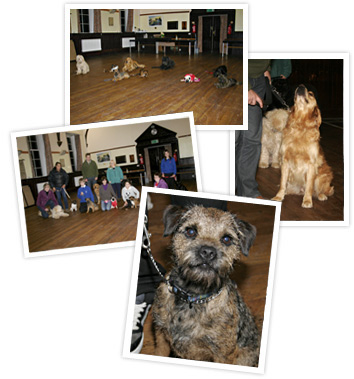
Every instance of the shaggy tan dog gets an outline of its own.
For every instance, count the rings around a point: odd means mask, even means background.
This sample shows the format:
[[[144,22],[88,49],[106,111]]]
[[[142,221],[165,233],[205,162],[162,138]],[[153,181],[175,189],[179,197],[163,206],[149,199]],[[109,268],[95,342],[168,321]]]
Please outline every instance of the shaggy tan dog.
[[[327,196],[331,196],[334,192],[334,187],[330,185],[333,178],[333,174],[325,159],[324,154],[320,146],[320,134],[319,130],[322,120],[320,111],[313,93],[307,90],[305,86],[301,85],[296,89],[294,105],[289,116],[287,124],[283,132],[283,140],[280,151],[281,175],[280,189],[277,194],[272,200],[283,201],[285,194],[304,194],[303,198],[302,207],[309,208],[313,207],[312,196],[315,195],[321,201],[327,200]]]
[[[290,111],[283,109],[274,109],[274,110],[267,112],[263,118],[262,123],[262,146],[259,164],[259,168],[268,168],[270,164],[272,168],[280,168],[279,161],[279,152],[281,144],[283,137],[283,129],[285,128],[289,115]]]
[[[76,58],[76,66],[77,68],[76,75],[85,74],[87,74],[90,70],[89,66],[82,55],[77,55]]]
[[[93,214],[96,210],[100,210],[99,209],[98,205],[97,205],[88,198],[86,198],[87,206],[87,212],[85,213],[89,213],[91,208],[92,212]]]
[[[144,64],[140,64],[132,59],[133,58],[127,57],[129,58],[126,58],[124,65],[122,69],[123,72],[130,72],[138,68],[145,68],[145,66]]]
[[[59,205],[58,205],[51,209],[51,213],[49,217],[52,217],[54,219],[58,219],[62,217],[68,217],[69,215],[69,214],[64,212],[62,207]]]

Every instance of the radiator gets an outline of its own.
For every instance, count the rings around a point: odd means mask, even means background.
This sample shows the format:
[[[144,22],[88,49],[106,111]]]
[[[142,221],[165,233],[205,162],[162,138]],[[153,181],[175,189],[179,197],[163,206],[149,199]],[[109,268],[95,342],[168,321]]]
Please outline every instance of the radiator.
[[[99,38],[95,38],[97,39],[85,39],[81,40],[82,50],[83,53],[88,52],[96,51],[100,51],[102,50],[101,45],[101,39]]]
[[[123,38],[122,39],[122,48],[135,47],[135,37],[125,37]]]

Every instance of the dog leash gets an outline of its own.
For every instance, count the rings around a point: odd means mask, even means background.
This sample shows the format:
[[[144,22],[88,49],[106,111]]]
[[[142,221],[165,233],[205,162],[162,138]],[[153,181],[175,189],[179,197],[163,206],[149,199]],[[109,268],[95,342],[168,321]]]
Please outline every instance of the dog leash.
[[[191,309],[193,304],[203,304],[211,301],[217,297],[221,294],[223,288],[221,288],[215,293],[210,293],[199,295],[193,295],[184,290],[178,286],[168,277],[166,278],[161,272],[152,254],[151,249],[151,243],[150,239],[151,235],[148,231],[147,226],[148,218],[145,213],[144,219],[142,246],[146,251],[152,262],[156,270],[161,277],[163,281],[167,286],[170,293],[172,293],[180,299],[188,304]]]
[[[282,97],[281,95],[273,85],[271,85],[271,89],[276,98],[280,101],[282,105],[286,107],[287,110],[291,109],[290,108],[283,98]]]

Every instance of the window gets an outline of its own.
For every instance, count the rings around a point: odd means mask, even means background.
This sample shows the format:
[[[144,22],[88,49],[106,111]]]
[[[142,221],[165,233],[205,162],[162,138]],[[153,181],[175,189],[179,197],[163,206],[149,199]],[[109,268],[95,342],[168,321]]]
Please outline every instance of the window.
[[[77,153],[75,139],[75,135],[71,134],[67,134],[67,142],[70,159],[72,169],[72,173],[73,172],[77,171]]]
[[[94,31],[94,9],[79,9],[79,15],[80,29],[81,33],[93,33]]]
[[[46,176],[47,174],[44,144],[43,137],[42,135],[34,136],[36,135],[27,137],[28,141],[29,151],[30,156],[34,170],[35,177],[39,177]]]
[[[124,10],[120,10],[120,15],[121,27],[121,31],[123,34],[126,30],[126,11]]]
[[[177,30],[178,28],[178,21],[168,21],[167,24],[167,29],[170,30]]]

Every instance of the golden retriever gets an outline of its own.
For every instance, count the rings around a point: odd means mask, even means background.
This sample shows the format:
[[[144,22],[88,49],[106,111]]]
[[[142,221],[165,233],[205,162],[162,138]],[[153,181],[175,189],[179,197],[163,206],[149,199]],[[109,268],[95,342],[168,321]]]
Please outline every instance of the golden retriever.
[[[267,112],[263,118],[262,123],[262,137],[261,141],[262,145],[260,158],[258,167],[263,168],[268,168],[270,164],[272,168],[280,168],[279,159],[279,152],[283,137],[283,130],[286,126],[289,115],[289,111],[285,109],[274,109],[274,110]]]
[[[319,143],[320,137],[319,127],[322,121],[321,114],[316,101],[314,94],[308,90],[304,85],[300,85],[295,91],[294,105],[291,110],[287,124],[283,131],[283,139],[280,151],[281,177],[280,188],[277,194],[272,200],[283,201],[285,194],[294,194],[303,195],[302,207],[307,208],[313,208],[312,196],[314,195],[321,201],[327,200],[327,196],[331,196],[334,192],[334,187],[330,185],[333,178],[333,174],[325,159],[324,154]]]
[[[77,55],[76,58],[76,66],[77,68],[76,75],[85,74],[87,74],[90,70],[89,66],[82,55]]]
[[[132,59],[133,58],[127,57],[125,61],[124,65],[122,69],[123,72],[130,72],[138,68],[145,68],[145,66],[144,64],[140,64]]]

